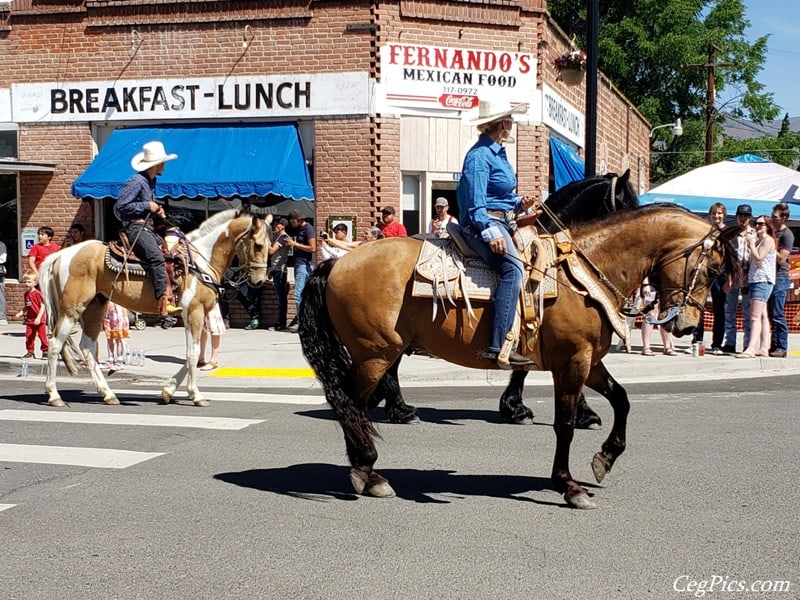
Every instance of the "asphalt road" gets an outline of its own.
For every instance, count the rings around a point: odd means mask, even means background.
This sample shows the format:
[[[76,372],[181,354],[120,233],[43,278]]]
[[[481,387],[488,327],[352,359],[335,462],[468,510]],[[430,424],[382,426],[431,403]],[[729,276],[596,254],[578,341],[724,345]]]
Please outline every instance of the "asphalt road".
[[[694,590],[716,583],[710,598],[800,598],[797,476],[800,380],[778,376],[762,379],[629,386],[632,401],[627,450],[602,485],[594,485],[589,462],[609,430],[576,432],[572,453],[572,474],[589,485],[599,506],[596,511],[569,510],[549,482],[554,443],[550,390],[536,387],[525,394],[537,417],[535,426],[502,425],[495,413],[499,387],[408,388],[405,396],[420,407],[423,424],[404,426],[381,423],[378,468],[391,482],[398,497],[380,500],[355,496],[349,483],[342,435],[317,390],[271,390],[201,409],[187,405],[159,406],[153,389],[122,392],[122,406],[104,407],[94,394],[65,386],[66,410],[43,407],[40,381],[0,380],[0,454],[32,446],[70,448],[126,450],[142,460],[121,469],[0,461],[0,510],[0,552],[0,598],[50,600],[160,598],[441,599],[624,599],[700,597]],[[740,583],[773,589],[779,580],[791,582],[788,592],[736,593]],[[66,414],[77,421],[115,418],[119,423],[41,421]],[[612,416],[604,400],[589,398],[607,424]]]

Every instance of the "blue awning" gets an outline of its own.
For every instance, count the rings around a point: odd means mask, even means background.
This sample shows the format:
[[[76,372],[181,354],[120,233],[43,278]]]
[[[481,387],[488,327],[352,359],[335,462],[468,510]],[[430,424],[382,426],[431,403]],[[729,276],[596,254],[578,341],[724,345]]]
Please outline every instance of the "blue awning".
[[[550,138],[550,151],[554,171],[555,189],[557,190],[574,181],[585,179],[585,163],[578,154],[576,150],[566,143],[551,135]]]
[[[168,153],[178,153],[178,159],[168,162],[163,175],[157,177],[156,198],[244,198],[273,195],[299,200],[314,200],[313,190],[296,126],[292,124],[233,126],[194,125],[167,127],[118,129],[113,132],[94,160],[72,186],[72,195],[84,199],[118,197],[120,190],[133,172],[130,161],[147,141],[162,141]]]

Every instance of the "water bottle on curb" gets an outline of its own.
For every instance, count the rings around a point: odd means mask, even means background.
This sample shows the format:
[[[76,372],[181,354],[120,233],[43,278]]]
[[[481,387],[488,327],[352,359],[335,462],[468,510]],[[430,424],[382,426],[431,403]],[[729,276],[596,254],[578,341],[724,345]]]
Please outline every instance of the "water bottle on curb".
[[[20,374],[21,379],[22,378],[26,378],[28,377],[29,367],[27,360],[28,359],[22,359]]]
[[[146,354],[144,349],[142,349],[140,355],[140,366],[144,367],[145,365]]]
[[[699,355],[699,347],[700,347],[699,343],[695,342],[694,342],[691,347],[692,351],[692,356],[694,357],[698,357]]]

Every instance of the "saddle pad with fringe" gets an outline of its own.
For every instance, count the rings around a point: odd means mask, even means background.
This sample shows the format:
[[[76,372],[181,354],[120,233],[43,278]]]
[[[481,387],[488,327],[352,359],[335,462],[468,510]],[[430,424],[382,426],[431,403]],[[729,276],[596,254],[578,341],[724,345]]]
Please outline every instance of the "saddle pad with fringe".
[[[471,300],[486,302],[491,301],[497,284],[497,275],[481,258],[464,258],[451,239],[430,238],[424,241],[415,269],[412,293],[413,297],[436,298],[446,297],[456,299],[461,298],[465,295]],[[542,294],[545,300],[557,297],[558,289],[556,273],[557,267],[554,262],[557,250],[555,242],[550,235],[539,236],[545,246],[549,266],[537,292]],[[437,291],[434,295],[434,285]]]
[[[146,277],[147,275],[140,263],[133,261],[129,258],[126,264],[123,265],[123,263],[119,256],[106,247],[105,256],[105,266],[111,271],[115,273],[123,273],[129,275]]]
[[[450,238],[433,238],[424,240],[414,273],[412,292],[413,297],[459,299],[465,295],[471,300],[490,301],[498,281],[495,273],[479,258],[463,258]]]
[[[617,335],[624,340],[630,335],[625,318],[619,313],[609,292],[586,267],[576,254],[572,253],[566,257],[565,262],[568,268],[569,275],[588,293],[590,298],[597,302],[602,308]]]

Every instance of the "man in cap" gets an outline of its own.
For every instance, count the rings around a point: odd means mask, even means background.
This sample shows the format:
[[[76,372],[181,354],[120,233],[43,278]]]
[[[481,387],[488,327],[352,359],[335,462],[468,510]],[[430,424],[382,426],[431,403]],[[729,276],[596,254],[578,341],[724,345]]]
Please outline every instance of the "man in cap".
[[[458,220],[448,213],[449,201],[443,197],[438,197],[435,202],[434,207],[435,213],[434,218],[429,222],[428,233],[433,235],[439,238],[448,237],[446,228],[448,223],[452,222],[457,224]]]
[[[302,293],[308,277],[314,268],[313,254],[317,249],[315,228],[306,222],[297,210],[291,210],[288,215],[289,227],[287,231],[290,237],[286,242],[287,246],[293,248],[294,266],[294,298],[296,310],[296,315],[287,330],[296,334],[298,330],[297,320],[302,300]]]
[[[394,207],[388,206],[381,209],[382,221],[383,224],[381,228],[384,237],[407,237],[407,230],[400,222],[396,220],[396,213]]]
[[[787,293],[790,287],[789,266],[789,259],[794,243],[794,236],[787,224],[790,214],[789,206],[785,203],[778,203],[772,208],[771,222],[777,241],[776,278],[773,290],[768,302],[768,309],[772,327],[770,356],[782,358],[786,357],[788,348],[788,325],[785,314],[785,304]]]
[[[166,162],[177,158],[177,154],[167,154],[161,141],[151,141],[143,145],[143,150],[133,157],[131,165],[136,172],[126,183],[122,189],[114,208],[116,214],[121,221],[134,251],[141,261],[153,282],[156,298],[159,303],[159,313],[163,316],[182,310],[171,304],[172,295],[170,290],[162,245],[163,241],[159,235],[155,233],[152,219],[153,215],[165,218],[164,208],[155,199],[156,178],[163,173]]]
[[[743,349],[748,347],[750,335],[750,321],[749,296],[747,284],[747,276],[750,259],[750,252],[746,237],[747,232],[755,233],[751,225],[752,211],[751,206],[747,204],[737,206],[736,215],[737,222],[741,229],[740,234],[730,242],[742,275],[737,281],[729,277],[725,287],[726,294],[725,305],[725,340],[721,349],[722,353],[736,353],[736,343],[737,333],[736,318],[739,301],[739,295],[741,294],[744,333],[743,338],[744,344]]]

